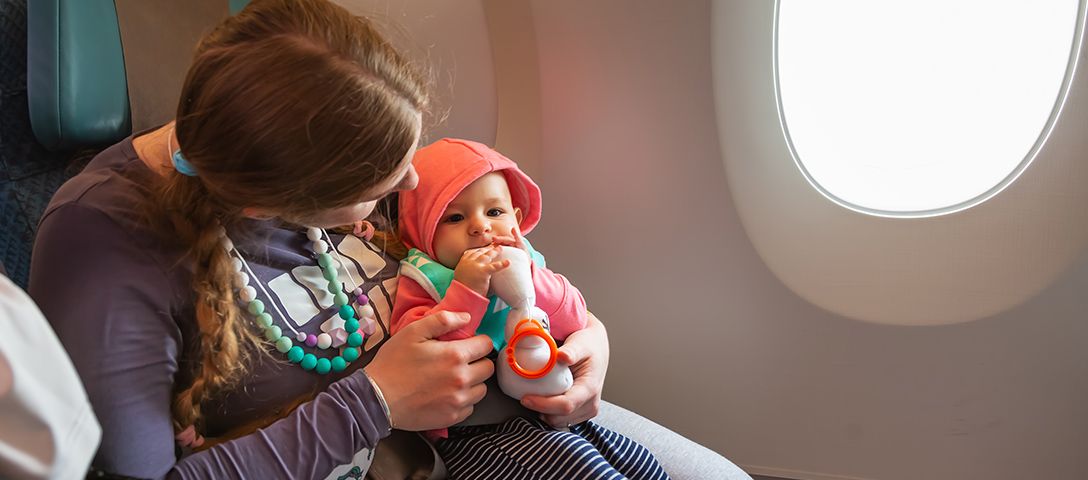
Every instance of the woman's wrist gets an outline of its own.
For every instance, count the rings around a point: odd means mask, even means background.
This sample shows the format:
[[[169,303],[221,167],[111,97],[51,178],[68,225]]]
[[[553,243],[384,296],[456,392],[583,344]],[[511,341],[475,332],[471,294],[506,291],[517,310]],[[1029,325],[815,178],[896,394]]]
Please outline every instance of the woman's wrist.
[[[389,406],[383,392],[377,382],[363,369],[363,374],[370,384],[377,400],[380,405],[389,427],[389,431],[385,432],[388,434],[395,427]]]

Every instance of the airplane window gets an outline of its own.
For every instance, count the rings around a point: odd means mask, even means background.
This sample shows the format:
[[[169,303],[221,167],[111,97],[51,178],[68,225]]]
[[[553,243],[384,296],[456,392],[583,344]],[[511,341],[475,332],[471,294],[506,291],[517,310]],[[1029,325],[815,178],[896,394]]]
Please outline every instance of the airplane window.
[[[1016,179],[1042,147],[1061,109],[1076,57],[1071,54],[1078,18],[1078,0],[914,0],[907,2],[887,0],[778,0],[777,9],[775,74],[781,123],[795,159],[811,184],[832,200],[852,210],[883,216],[930,216],[962,210],[990,198]]]

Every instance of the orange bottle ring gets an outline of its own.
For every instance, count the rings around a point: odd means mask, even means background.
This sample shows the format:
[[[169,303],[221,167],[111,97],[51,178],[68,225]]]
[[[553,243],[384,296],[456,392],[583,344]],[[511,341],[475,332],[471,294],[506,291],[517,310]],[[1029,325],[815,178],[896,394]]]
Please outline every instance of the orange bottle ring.
[[[555,365],[557,360],[557,346],[554,340],[551,336],[536,320],[528,319],[523,319],[515,328],[515,333],[506,346],[507,362],[515,373],[527,379],[537,379],[543,377],[548,374]],[[527,336],[537,336],[545,340],[549,347],[550,351],[549,359],[545,366],[539,370],[535,371],[527,371],[517,363],[515,355],[515,346],[522,338]],[[531,325],[523,327],[527,322],[531,322]]]

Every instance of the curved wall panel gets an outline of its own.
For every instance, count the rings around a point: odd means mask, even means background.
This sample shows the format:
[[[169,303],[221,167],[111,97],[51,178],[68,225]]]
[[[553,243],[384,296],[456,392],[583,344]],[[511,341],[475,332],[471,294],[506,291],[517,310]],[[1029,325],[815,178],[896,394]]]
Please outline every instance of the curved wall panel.
[[[797,294],[822,308],[856,319],[888,324],[923,325],[963,322],[992,315],[1018,305],[1048,285],[1076,259],[1088,242],[1088,217],[1081,213],[1088,204],[1088,173],[1088,137],[1082,132],[1088,121],[1088,85],[1084,60],[1078,63],[1063,111],[1032,166],[996,197],[965,211],[929,218],[881,218],[841,208],[811,187],[793,160],[779,124],[773,70],[774,2],[714,2],[713,7],[713,57],[718,124],[727,176],[740,218],[758,253],[774,273]],[[1084,6],[1082,1],[1079,30],[1083,30]]]

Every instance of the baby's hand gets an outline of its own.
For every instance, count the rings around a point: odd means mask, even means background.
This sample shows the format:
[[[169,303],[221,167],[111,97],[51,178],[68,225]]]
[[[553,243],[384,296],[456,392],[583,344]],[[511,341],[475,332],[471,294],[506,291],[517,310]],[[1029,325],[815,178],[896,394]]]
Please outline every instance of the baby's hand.
[[[497,245],[511,246],[522,250],[528,253],[528,249],[523,239],[517,226],[511,228],[509,236],[501,235],[497,235],[493,237],[493,242]]]
[[[499,248],[495,245],[465,251],[454,270],[454,279],[481,295],[487,297],[491,275],[510,266],[509,260],[495,261],[499,253]]]

